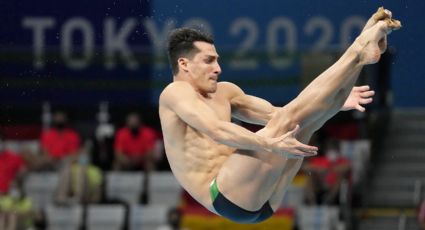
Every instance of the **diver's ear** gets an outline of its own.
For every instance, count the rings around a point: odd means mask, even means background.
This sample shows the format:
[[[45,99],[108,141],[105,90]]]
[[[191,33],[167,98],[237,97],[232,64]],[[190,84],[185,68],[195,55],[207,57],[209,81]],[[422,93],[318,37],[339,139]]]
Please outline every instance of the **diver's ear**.
[[[177,61],[178,63],[179,69],[185,72],[188,72],[188,59],[183,57],[180,57]]]

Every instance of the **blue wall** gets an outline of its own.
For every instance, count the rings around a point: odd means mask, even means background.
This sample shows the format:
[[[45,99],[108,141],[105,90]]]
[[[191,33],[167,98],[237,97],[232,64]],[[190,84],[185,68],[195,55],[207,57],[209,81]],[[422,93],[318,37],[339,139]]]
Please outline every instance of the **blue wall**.
[[[400,19],[403,25],[402,30],[392,33],[389,39],[389,47],[395,55],[391,67],[391,86],[393,90],[393,105],[399,107],[412,107],[425,106],[425,65],[421,63],[425,60],[425,28],[424,23],[425,1],[420,0],[412,1],[392,0],[388,1],[369,1],[347,0],[343,1],[325,0],[318,1],[310,0],[286,1],[244,1],[230,0],[209,2],[205,1],[185,0],[175,1],[171,4],[164,0],[156,0],[153,5],[154,10],[153,15],[156,22],[163,25],[171,24],[180,26],[195,18],[206,20],[204,26],[215,34],[219,51],[223,51],[227,47],[241,47],[243,42],[248,42],[250,35],[254,34],[258,35],[250,48],[266,48],[272,42],[269,38],[275,36],[267,32],[276,20],[285,25],[278,33],[278,43],[285,46],[301,50],[310,49],[343,48],[347,41],[352,41],[361,27],[361,22],[366,20],[380,6],[384,6],[392,11],[395,18]],[[230,79],[242,77],[275,77],[271,82],[275,81],[279,74],[281,78],[289,78],[299,71],[299,60],[292,60],[291,64],[285,68],[278,69],[270,67],[270,63],[260,63],[256,68],[240,70],[224,65],[222,79]],[[254,87],[250,92],[264,97],[272,101],[278,99],[289,99],[294,96],[299,89],[298,84],[288,79],[287,83],[270,86]],[[232,26],[237,32],[232,33]],[[287,37],[293,37],[293,42]],[[320,18],[320,22],[314,19]],[[286,37],[289,32],[291,36]],[[239,25],[240,30],[236,30]],[[247,19],[243,22],[242,18]]]
[[[99,101],[109,101],[113,105],[142,105],[150,101],[151,67],[145,60],[150,58],[150,53],[139,47],[149,47],[149,41],[140,28],[140,22],[144,19],[150,17],[151,10],[149,1],[144,0],[130,1],[99,0],[89,1],[56,1],[52,0],[42,1],[18,0],[0,4],[0,18],[2,22],[0,33],[0,75],[3,81],[0,87],[0,101],[9,107],[24,106],[32,106],[39,107],[43,101],[49,101],[54,104],[69,106],[97,105]]]
[[[294,97],[300,89],[299,79],[300,69],[299,51],[310,49],[341,49],[353,40],[369,16],[381,5],[392,10],[394,16],[402,21],[403,29],[390,35],[388,44],[395,54],[391,67],[391,86],[393,90],[394,105],[398,107],[412,107],[425,106],[425,68],[422,62],[425,58],[424,44],[425,36],[424,18],[420,13],[425,11],[425,1],[420,0],[362,1],[355,0],[339,1],[330,0],[266,1],[219,0],[211,1],[187,0],[152,0],[42,1],[21,0],[0,4],[0,17],[2,24],[0,31],[0,75],[5,79],[0,86],[0,101],[24,105],[48,100],[66,104],[92,104],[104,99],[121,104],[156,104],[158,95],[163,85],[172,79],[165,55],[165,41],[168,31],[173,28],[186,25],[195,25],[214,34],[218,50],[222,57],[223,74],[220,79],[239,82],[247,92],[263,97],[273,102],[287,101]],[[34,19],[39,22],[44,19],[44,57],[36,58]],[[110,38],[116,42],[105,42],[106,27],[114,29]],[[129,31],[123,32],[126,47],[120,46],[118,37],[126,27]],[[66,45],[66,26],[71,32],[71,47]],[[159,59],[153,67],[147,64],[153,58]],[[108,49],[113,50],[116,45],[111,59],[107,58]],[[120,53],[126,49],[130,56]],[[86,38],[92,36],[92,42]]]

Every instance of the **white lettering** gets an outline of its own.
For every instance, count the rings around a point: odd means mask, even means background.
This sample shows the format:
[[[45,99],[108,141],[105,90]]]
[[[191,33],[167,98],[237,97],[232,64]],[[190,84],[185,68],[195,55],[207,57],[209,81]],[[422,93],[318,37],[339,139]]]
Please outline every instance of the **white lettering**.
[[[296,28],[294,24],[289,18],[279,17],[272,20],[269,25],[267,29],[267,35],[266,39],[267,39],[266,45],[269,57],[270,57],[272,66],[279,69],[283,69],[287,68],[293,64],[294,60],[294,56],[296,49],[297,39],[296,32]],[[286,42],[281,51],[286,53],[284,55],[278,56],[279,52],[278,35],[279,30],[285,31],[286,38]]]
[[[236,36],[240,34],[245,30],[247,33],[246,37],[238,48],[235,52],[234,59],[230,61],[229,65],[235,69],[254,69],[258,67],[258,58],[253,57],[248,57],[250,54],[251,56],[254,54],[252,52],[254,48],[257,41],[259,32],[258,31],[258,27],[256,23],[252,19],[248,18],[238,18],[231,25],[230,29],[230,33],[232,36]],[[247,52],[251,51],[251,53]]]
[[[143,23],[145,28],[146,28],[147,34],[149,38],[153,45],[154,57],[154,68],[164,68],[164,67],[167,62],[165,56],[166,43],[169,32],[176,27],[175,22],[173,19],[168,19],[165,24],[165,25],[161,31],[160,32],[158,28],[155,24],[154,20],[150,19],[146,19]]]
[[[363,28],[366,22],[366,21],[363,17],[357,16],[351,16],[343,21],[340,34],[341,49],[345,49],[354,41],[355,37],[352,37],[353,31],[354,30],[362,31]]]
[[[312,49],[314,51],[322,51],[328,48],[329,48],[329,44],[330,44],[334,34],[333,28],[331,22],[327,19],[323,17],[313,17],[308,21],[304,28],[305,33],[310,36],[314,34],[316,30],[322,30],[321,36],[315,44],[313,44]]]
[[[61,45],[62,55],[66,63],[70,68],[75,69],[81,69],[86,67],[89,63],[93,56],[94,46],[94,33],[91,25],[86,19],[82,18],[72,18],[63,25],[61,34],[62,36],[61,41]],[[82,58],[73,58],[73,33],[78,30],[81,32],[82,36],[83,43],[82,50]]]
[[[115,19],[111,18],[107,18],[105,22],[104,27],[104,45],[106,56],[106,61],[105,66],[109,69],[115,68],[116,64],[115,53],[116,51],[120,52],[121,56],[125,61],[128,69],[134,70],[138,68],[138,64],[128,46],[126,42],[127,38],[131,31],[137,24],[136,20],[132,18],[125,20],[124,24],[116,35],[116,28],[115,30],[116,24]]]
[[[44,61],[45,35],[44,31],[49,28],[51,28],[55,25],[55,21],[54,18],[48,17],[27,17],[22,19],[22,25],[24,28],[28,28],[32,29],[33,33],[33,49],[34,55],[33,66],[38,69],[42,69],[45,65]]]
[[[197,29],[201,31],[203,31],[210,34],[213,34],[213,31],[211,26],[208,21],[202,18],[190,18],[183,23],[183,27],[188,27]]]

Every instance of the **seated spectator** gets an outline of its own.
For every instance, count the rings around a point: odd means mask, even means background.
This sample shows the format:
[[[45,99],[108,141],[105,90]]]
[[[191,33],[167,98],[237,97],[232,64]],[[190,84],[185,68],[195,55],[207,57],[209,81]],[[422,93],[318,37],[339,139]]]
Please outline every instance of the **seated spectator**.
[[[126,122],[126,126],[118,130],[116,134],[114,147],[115,153],[115,169],[120,170],[138,170],[143,169],[148,171],[153,169],[155,165],[154,164],[153,150],[154,150],[157,137],[155,130],[144,125],[137,113],[130,113],[127,117]]]
[[[341,154],[339,148],[339,142],[334,139],[329,139],[325,145],[325,154],[313,157],[306,162],[303,168],[307,173],[309,175],[306,188],[306,199],[308,204],[322,204],[333,205],[338,203],[338,196],[342,181],[345,179],[349,179],[351,168],[351,164],[350,160]]]
[[[32,226],[32,204],[29,198],[25,197],[22,188],[23,180],[26,170],[26,164],[20,154],[11,151],[4,148],[4,139],[0,134],[0,229],[10,230],[21,229],[26,229]]]
[[[137,113],[130,113],[126,119],[126,126],[118,130],[116,134],[114,147],[115,153],[115,157],[114,168],[117,170],[143,170],[144,172],[143,190],[140,196],[140,202],[147,205],[148,201],[149,173],[155,168],[155,162],[154,153],[157,136],[155,130],[144,125]]]
[[[36,169],[46,170],[55,170],[59,169],[64,162],[75,162],[77,158],[78,153],[80,149],[80,137],[76,131],[69,127],[67,115],[63,112],[59,111],[53,114],[53,123],[51,128],[43,131],[41,135],[40,141],[41,151],[42,152],[41,157],[37,160]]]
[[[0,195],[0,229],[9,230],[26,229],[30,229],[33,225],[34,214],[32,210],[32,203],[30,199],[26,197],[20,192],[11,192],[7,195]]]
[[[99,203],[101,199],[103,178],[102,171],[97,167],[88,163],[88,160],[86,154],[81,154],[78,161],[72,163],[67,165],[62,169],[61,174],[61,179],[59,183],[59,188],[55,200],[57,204],[70,204],[74,203],[85,204]]]
[[[26,170],[25,163],[24,159],[20,155],[20,154],[9,150],[4,148],[4,139],[0,134],[0,194],[7,194],[10,188],[14,183],[21,184],[22,179],[24,174]]]

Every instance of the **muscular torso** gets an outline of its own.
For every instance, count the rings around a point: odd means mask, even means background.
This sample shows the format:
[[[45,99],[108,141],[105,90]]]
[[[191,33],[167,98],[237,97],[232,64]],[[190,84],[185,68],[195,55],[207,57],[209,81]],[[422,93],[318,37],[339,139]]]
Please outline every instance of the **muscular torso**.
[[[216,176],[221,166],[234,149],[216,142],[206,135],[194,129],[179,118],[175,112],[160,104],[159,108],[159,112],[164,139],[166,153],[169,163],[174,174],[183,187],[188,192],[199,202],[212,211],[214,211],[212,207],[209,192],[209,185]],[[208,98],[199,95],[199,98],[212,109],[221,120],[226,121],[231,121],[231,106],[229,93],[224,85],[219,83],[217,90],[214,94],[210,94]]]

